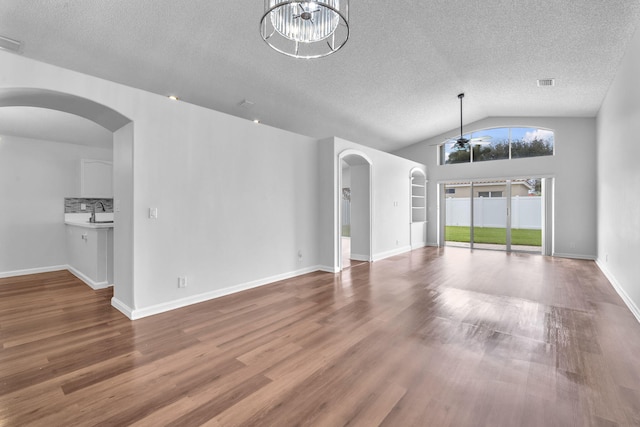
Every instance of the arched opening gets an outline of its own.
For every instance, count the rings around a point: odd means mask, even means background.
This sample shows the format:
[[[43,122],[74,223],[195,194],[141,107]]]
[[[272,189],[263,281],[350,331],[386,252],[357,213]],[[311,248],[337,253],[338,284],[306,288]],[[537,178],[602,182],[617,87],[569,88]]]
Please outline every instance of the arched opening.
[[[372,163],[367,155],[356,150],[349,149],[342,152],[338,157],[338,167],[339,175],[337,192],[338,202],[338,213],[337,264],[337,269],[342,270],[358,263],[372,261],[372,196],[371,173]],[[345,194],[348,194],[348,203],[345,202]],[[349,209],[348,215],[344,210]]]
[[[113,109],[89,99],[70,94],[37,88],[2,88],[0,92],[0,107],[32,107],[59,111],[88,119],[113,133],[113,177],[114,215],[114,294],[112,305],[121,310],[126,307],[135,307],[133,287],[133,121]]]

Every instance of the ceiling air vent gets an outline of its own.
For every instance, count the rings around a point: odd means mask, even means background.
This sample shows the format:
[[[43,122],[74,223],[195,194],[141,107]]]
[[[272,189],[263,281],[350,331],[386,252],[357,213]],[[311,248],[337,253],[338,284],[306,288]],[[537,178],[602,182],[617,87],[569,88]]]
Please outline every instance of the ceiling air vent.
[[[0,49],[16,52],[20,52],[21,42],[7,37],[1,36],[0,37]]]
[[[555,86],[555,79],[551,78],[547,78],[545,79],[538,79],[537,81],[537,85],[538,87],[542,87]]]
[[[244,108],[246,108],[248,109],[254,106],[255,104],[254,102],[246,99],[242,100],[239,105]]]

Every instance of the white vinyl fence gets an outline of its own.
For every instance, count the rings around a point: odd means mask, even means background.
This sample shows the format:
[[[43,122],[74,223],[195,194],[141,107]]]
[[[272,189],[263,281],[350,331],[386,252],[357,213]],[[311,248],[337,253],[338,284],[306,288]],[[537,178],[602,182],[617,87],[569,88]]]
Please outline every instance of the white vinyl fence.
[[[537,196],[512,197],[511,227],[515,229],[542,229],[542,198]],[[493,227],[502,228],[506,226],[506,213],[507,201],[505,197],[495,198],[479,197],[474,199],[474,227]],[[470,226],[470,203],[469,198],[446,198],[446,226]]]

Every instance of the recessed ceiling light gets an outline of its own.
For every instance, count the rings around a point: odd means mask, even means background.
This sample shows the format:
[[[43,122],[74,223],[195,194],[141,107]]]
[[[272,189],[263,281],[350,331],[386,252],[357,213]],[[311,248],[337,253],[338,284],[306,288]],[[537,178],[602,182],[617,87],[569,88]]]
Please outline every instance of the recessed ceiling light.
[[[551,78],[548,78],[544,79],[538,79],[537,82],[537,86],[540,87],[555,86],[555,79]]]
[[[253,122],[257,124],[261,123],[260,122],[260,120],[258,119],[254,119]]]
[[[179,100],[179,98],[178,97],[174,95],[172,95],[168,96],[169,99],[175,101]]]

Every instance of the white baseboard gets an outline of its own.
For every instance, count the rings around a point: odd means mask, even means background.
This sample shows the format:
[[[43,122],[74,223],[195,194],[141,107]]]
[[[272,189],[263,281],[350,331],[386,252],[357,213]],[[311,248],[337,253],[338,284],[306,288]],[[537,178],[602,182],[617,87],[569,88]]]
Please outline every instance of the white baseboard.
[[[130,319],[133,320],[133,310],[121,301],[115,297],[112,297],[111,301],[111,305]]]
[[[439,244],[436,242],[428,242],[424,245],[426,246],[433,247],[439,247]]]
[[[319,267],[318,265],[318,270],[321,271],[331,273],[339,273],[340,271],[338,267],[332,267],[321,265]]]
[[[106,281],[101,282],[97,282],[93,280],[73,267],[71,266],[66,266],[67,270],[71,273],[93,289],[95,290],[100,289],[106,288],[112,286],[112,284],[110,284]]]
[[[349,254],[349,259],[360,261],[369,262],[370,260],[370,256],[368,255],[352,253]]]
[[[273,276],[225,288],[207,292],[143,308],[137,309],[131,309],[121,302],[117,302],[119,306],[113,306],[133,320],[138,319],[184,307],[246,290],[254,288],[319,270],[320,266],[313,266]],[[112,305],[116,302],[112,299]]]
[[[596,259],[596,264],[601,271],[609,281],[614,289],[622,299],[623,301],[630,310],[637,320],[640,322],[640,309],[635,303],[629,296],[626,292],[621,284],[617,281],[615,277],[606,267],[600,258]]]
[[[410,245],[400,247],[392,250],[379,253],[373,255],[373,262],[377,261],[393,256],[408,252],[412,250]]]
[[[419,249],[424,247],[427,246],[427,242],[419,242],[421,243],[412,244],[411,246],[411,250]]]
[[[4,272],[0,272],[0,278],[5,278],[10,277],[28,275],[65,270],[69,269],[67,265],[57,265],[59,266],[54,266],[34,268],[17,270]]]
[[[558,253],[556,252],[552,254],[553,257],[566,258],[575,259],[579,259],[595,261],[597,257],[590,255],[575,254],[565,253]]]

